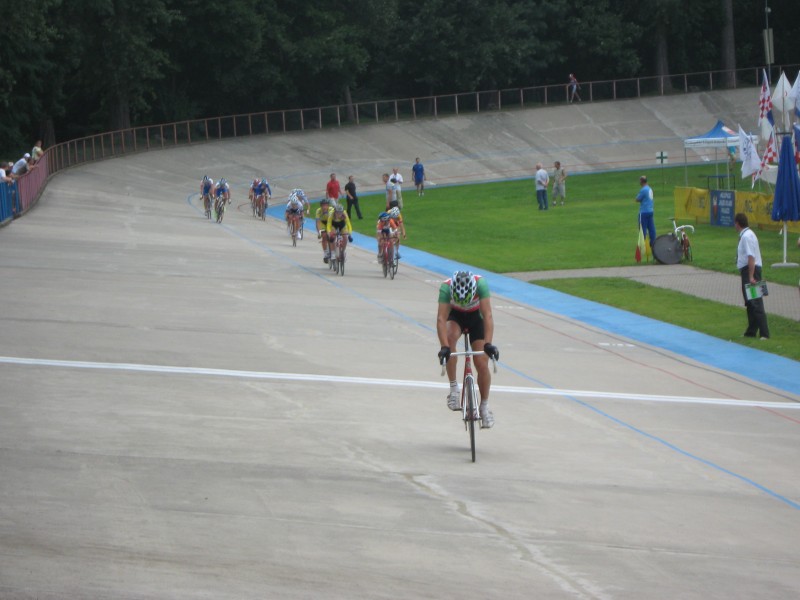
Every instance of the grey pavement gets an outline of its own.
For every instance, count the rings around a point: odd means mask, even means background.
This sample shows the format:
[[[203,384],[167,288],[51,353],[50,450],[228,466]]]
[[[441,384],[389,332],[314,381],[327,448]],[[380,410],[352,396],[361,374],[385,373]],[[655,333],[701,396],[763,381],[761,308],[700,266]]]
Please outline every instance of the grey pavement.
[[[0,582],[1,599],[520,598],[642,599],[785,598],[800,597],[800,477],[800,396],[760,382],[753,370],[769,363],[770,355],[732,344],[725,347],[742,365],[726,370],[577,321],[511,296],[494,295],[495,339],[502,356],[490,397],[498,424],[478,434],[478,462],[471,464],[463,423],[444,406],[447,387],[436,362],[435,305],[442,270],[433,256],[425,269],[415,265],[412,250],[394,281],[383,278],[373,257],[373,241],[359,237],[349,252],[345,277],[330,273],[313,238],[292,247],[279,220],[255,221],[248,213],[243,186],[256,173],[268,173],[284,193],[296,183],[321,190],[330,170],[368,177],[433,148],[447,148],[430,167],[444,182],[478,174],[501,179],[506,162],[472,154],[482,134],[512,141],[528,125],[557,131],[577,115],[619,122],[597,128],[597,147],[579,150],[608,163],[625,158],[610,132],[674,127],[728,98],[700,95],[678,102],[585,106],[402,126],[235,140],[144,154],[73,169],[53,177],[36,208],[0,232]],[[197,205],[197,184],[205,172],[234,181],[234,205],[221,226],[205,221]]]
[[[710,271],[683,264],[673,265],[645,264],[635,266],[625,267],[505,273],[506,275],[525,281],[568,278],[611,277],[625,278],[656,287],[670,289],[709,300],[734,306],[743,306],[738,275]],[[772,283],[768,283],[769,294],[764,303],[768,313],[800,321],[800,290],[796,287]]]

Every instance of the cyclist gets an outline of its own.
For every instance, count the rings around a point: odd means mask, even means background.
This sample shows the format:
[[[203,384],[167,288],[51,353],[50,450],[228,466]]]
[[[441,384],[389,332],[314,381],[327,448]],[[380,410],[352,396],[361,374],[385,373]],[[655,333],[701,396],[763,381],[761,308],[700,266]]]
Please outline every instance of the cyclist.
[[[200,194],[203,201],[205,211],[210,211],[211,196],[211,192],[215,185],[213,180],[206,175],[204,175],[203,179],[200,185]]]
[[[440,362],[446,362],[446,368],[450,383],[450,392],[447,398],[447,407],[454,411],[461,410],[461,395],[456,377],[457,359],[450,359],[450,353],[454,352],[464,329],[468,329],[470,345],[473,351],[483,351],[487,356],[475,355],[474,360],[478,377],[478,385],[481,397],[480,406],[481,428],[491,428],[494,424],[493,414],[489,407],[489,396],[491,381],[488,358],[499,359],[499,350],[491,343],[494,327],[489,288],[485,279],[468,271],[457,271],[452,277],[441,284],[439,292],[437,320],[437,332],[441,346],[438,355]]]
[[[249,189],[248,197],[251,203],[252,210],[255,216],[261,216],[257,214],[257,190],[260,182],[258,178],[253,180],[253,181]]]
[[[320,207],[316,210],[315,217],[315,224],[318,238],[321,242],[324,254],[323,260],[326,265],[329,261],[330,255],[330,250],[328,242],[327,227],[331,214],[330,200],[326,197],[320,201]]]
[[[400,239],[398,232],[402,234],[402,238],[406,240],[406,232],[400,208],[398,207],[393,207],[388,211],[391,219],[396,223],[396,230],[393,235],[394,241],[397,247],[397,258],[400,259],[399,249],[400,245]]]
[[[330,212],[327,222],[326,231],[328,238],[328,247],[331,251],[335,242],[337,232],[341,233],[343,237],[343,247],[346,248],[347,242],[352,242],[352,226],[349,218],[342,204],[336,203]],[[336,232],[333,231],[335,228]]]
[[[225,178],[221,178],[214,188],[215,206],[215,211],[219,212],[220,203],[226,203],[230,204],[230,188]]]
[[[285,212],[286,223],[289,227],[293,221],[295,224],[295,228],[299,233],[300,229],[300,220],[304,212],[307,216],[309,213],[309,204],[305,192],[299,188],[295,188],[290,193]]]
[[[261,195],[267,194],[266,195],[265,208],[267,205],[267,201],[271,199],[272,195],[271,187],[270,187],[269,183],[265,177],[262,177],[259,186],[259,190]]]
[[[388,212],[382,212],[376,224],[377,256],[378,262],[382,264],[384,247],[386,243],[393,243],[396,238],[397,225]]]

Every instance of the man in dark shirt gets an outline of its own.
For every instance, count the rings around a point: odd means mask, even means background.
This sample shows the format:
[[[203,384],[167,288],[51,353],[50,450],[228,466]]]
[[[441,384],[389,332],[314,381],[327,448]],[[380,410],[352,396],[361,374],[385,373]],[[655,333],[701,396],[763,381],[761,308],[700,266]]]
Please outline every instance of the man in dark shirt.
[[[347,199],[347,205],[346,209],[349,217],[352,221],[352,214],[351,210],[354,206],[359,220],[363,219],[360,209],[356,189],[356,185],[354,181],[354,176],[350,175],[348,178],[348,182],[345,186],[345,191]]]

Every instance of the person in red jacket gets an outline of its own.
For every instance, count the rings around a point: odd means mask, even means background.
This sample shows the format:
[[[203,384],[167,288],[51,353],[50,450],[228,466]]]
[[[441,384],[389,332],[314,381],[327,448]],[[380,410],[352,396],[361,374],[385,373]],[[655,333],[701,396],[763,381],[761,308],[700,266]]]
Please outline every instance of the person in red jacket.
[[[341,195],[341,189],[339,181],[338,181],[335,173],[330,173],[330,179],[326,187],[326,196],[330,199],[332,204],[336,204]]]

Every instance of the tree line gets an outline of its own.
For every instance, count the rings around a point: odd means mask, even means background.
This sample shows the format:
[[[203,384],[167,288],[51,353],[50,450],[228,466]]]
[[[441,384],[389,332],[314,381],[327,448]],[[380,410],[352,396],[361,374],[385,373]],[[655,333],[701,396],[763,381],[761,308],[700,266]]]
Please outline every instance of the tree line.
[[[156,122],[165,122],[227,114],[559,83],[572,71],[583,81],[757,66],[765,62],[761,35],[766,6],[751,0],[462,0],[455,3],[449,0],[317,0],[310,2],[263,0],[34,0],[4,13],[4,39],[0,47],[0,150],[10,151],[30,146],[33,139],[43,138],[46,145],[97,132]],[[791,0],[771,0],[770,25],[775,29],[775,61],[793,62],[793,40],[799,39],[800,25]]]

